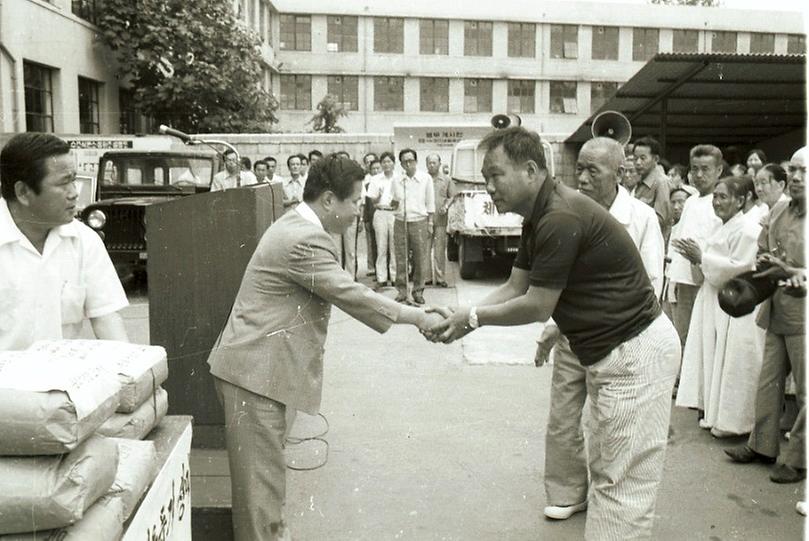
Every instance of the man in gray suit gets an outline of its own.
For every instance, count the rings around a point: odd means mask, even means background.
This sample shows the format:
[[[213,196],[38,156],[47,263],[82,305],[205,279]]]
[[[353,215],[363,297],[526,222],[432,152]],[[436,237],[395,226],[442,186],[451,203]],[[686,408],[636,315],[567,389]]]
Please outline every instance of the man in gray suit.
[[[289,539],[289,531],[283,520],[285,480],[284,442],[292,413],[297,409],[316,416],[321,400],[324,347],[332,304],[382,334],[394,323],[415,325],[424,332],[442,320],[441,316],[395,302],[354,281],[352,276],[340,267],[337,247],[330,235],[340,235],[355,222],[359,212],[364,171],[357,163],[344,157],[332,155],[312,165],[303,195],[303,202],[276,222],[266,231],[248,265],[229,318],[208,360],[225,413],[227,446],[231,473],[234,536],[237,541]]]

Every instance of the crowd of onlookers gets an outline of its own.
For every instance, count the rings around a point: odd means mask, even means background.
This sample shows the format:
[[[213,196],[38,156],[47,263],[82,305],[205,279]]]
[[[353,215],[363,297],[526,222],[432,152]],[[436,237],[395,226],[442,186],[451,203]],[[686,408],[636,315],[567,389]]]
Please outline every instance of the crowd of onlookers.
[[[775,465],[770,476],[773,482],[796,482],[805,478],[805,427],[804,316],[805,274],[804,247],[806,147],[797,150],[787,162],[771,163],[761,149],[753,149],[738,163],[726,161],[727,153],[712,145],[697,145],[690,150],[689,166],[666,164],[661,158],[659,144],[652,138],[642,138],[628,148],[623,185],[631,194],[655,208],[666,245],[665,280],[661,298],[664,310],[675,325],[684,348],[675,405],[698,410],[698,424],[717,438],[749,435],[746,445],[730,448],[725,451],[734,462],[745,463],[756,461]],[[746,272],[751,284],[754,277],[771,284],[769,296],[758,303],[750,314],[732,317],[722,309],[720,292],[729,281]],[[782,426],[786,428],[787,444],[782,443]]]
[[[804,187],[806,148],[799,149],[790,160],[772,164],[761,149],[753,149],[741,158],[735,149],[722,150],[708,143],[691,148],[688,165],[666,163],[657,140],[646,136],[626,146],[621,189],[654,210],[661,233],[648,242],[661,242],[663,246],[638,248],[664,257],[663,273],[649,271],[664,311],[674,323],[681,340],[683,352],[679,383],[675,393],[676,405],[698,410],[698,425],[719,438],[751,434],[746,445],[726,450],[732,461],[777,463],[770,478],[776,482],[794,482],[805,478],[804,298],[805,290],[803,238],[805,210]],[[446,286],[447,213],[455,190],[437,154],[426,155],[422,171],[415,150],[404,149],[396,156],[390,152],[366,154],[361,162],[367,174],[363,183],[361,215],[356,225],[335,240],[345,269],[357,278],[358,243],[365,232],[367,276],[373,277],[376,289],[395,286],[398,301],[424,304],[424,285]],[[293,154],[286,159],[290,177],[280,178],[276,172],[277,159],[268,156],[251,164],[249,159],[226,155],[225,169],[214,177],[213,190],[260,182],[281,181],[286,209],[301,203],[309,166],[324,155],[315,149],[307,154]],[[754,269],[776,285],[775,292],[745,316],[731,317],[719,306],[719,290],[732,278]],[[782,445],[782,426],[787,426],[788,444]],[[407,276],[414,286],[407,288]]]

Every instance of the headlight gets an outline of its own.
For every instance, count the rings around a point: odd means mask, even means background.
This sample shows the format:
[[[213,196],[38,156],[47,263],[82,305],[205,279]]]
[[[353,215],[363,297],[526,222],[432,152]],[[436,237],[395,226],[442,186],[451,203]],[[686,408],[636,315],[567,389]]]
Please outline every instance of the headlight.
[[[99,230],[103,228],[106,222],[106,216],[101,210],[95,209],[90,212],[87,217],[87,223],[92,229]]]

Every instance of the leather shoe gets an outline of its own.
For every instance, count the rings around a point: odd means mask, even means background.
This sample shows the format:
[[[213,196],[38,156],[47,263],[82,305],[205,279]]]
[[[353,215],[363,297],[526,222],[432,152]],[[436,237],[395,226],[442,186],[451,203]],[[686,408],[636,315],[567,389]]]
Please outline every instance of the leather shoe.
[[[449,286],[447,282],[445,281],[440,281],[436,283],[437,287],[444,288],[448,288]]]
[[[404,304],[408,304],[407,296],[405,295],[400,294],[396,296],[395,301],[396,302]]]
[[[586,510],[587,506],[587,501],[586,501],[570,506],[546,506],[544,509],[544,515],[548,518],[559,520],[565,520],[577,513]]]
[[[776,459],[756,452],[748,447],[747,445],[737,447],[724,449],[725,454],[730,457],[733,462],[740,463],[750,463],[755,461],[767,464],[774,464]]]
[[[421,292],[414,292],[412,296],[413,298],[413,302],[418,305],[421,305],[425,304],[425,300]]]
[[[770,475],[771,481],[782,484],[798,482],[806,478],[806,468],[795,468],[785,464],[778,464],[773,469]]]

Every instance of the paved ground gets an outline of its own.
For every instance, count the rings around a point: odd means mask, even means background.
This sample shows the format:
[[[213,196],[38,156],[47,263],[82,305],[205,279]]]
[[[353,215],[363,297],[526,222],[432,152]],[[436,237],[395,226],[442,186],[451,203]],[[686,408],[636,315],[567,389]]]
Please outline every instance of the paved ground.
[[[545,521],[540,512],[545,503],[542,485],[544,454],[543,440],[549,405],[550,367],[532,367],[534,328],[473,333],[463,343],[449,346],[429,344],[412,328],[395,327],[381,336],[335,309],[329,330],[322,414],[328,419],[328,455],[322,442],[309,442],[290,448],[289,460],[300,468],[326,463],[311,472],[288,471],[288,516],[296,540],[490,540],[581,539],[584,526],[583,514],[563,522]],[[665,475],[659,494],[654,538],[662,540],[795,540],[803,538],[804,520],[793,510],[806,485],[777,485],[769,481],[764,466],[737,466],[726,460],[721,448],[738,442],[717,440],[698,428],[694,412],[675,408],[672,417],[674,435],[668,450]],[[195,452],[192,462],[194,506],[226,502],[229,496],[226,460],[222,451]],[[453,270],[450,280],[458,286],[447,290],[429,289],[424,293],[429,303],[448,304],[473,300],[504,278],[501,272],[470,282],[459,281]],[[135,291],[125,316],[134,340],[146,341],[146,296]],[[294,435],[315,436],[325,428],[321,419],[300,417]]]

